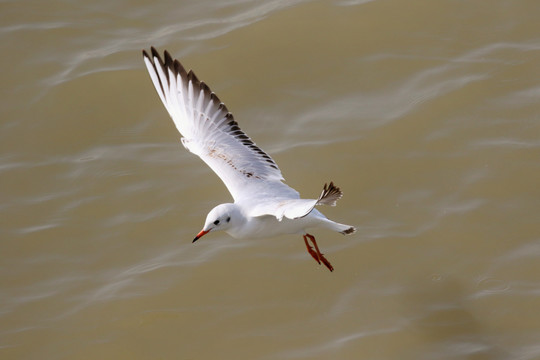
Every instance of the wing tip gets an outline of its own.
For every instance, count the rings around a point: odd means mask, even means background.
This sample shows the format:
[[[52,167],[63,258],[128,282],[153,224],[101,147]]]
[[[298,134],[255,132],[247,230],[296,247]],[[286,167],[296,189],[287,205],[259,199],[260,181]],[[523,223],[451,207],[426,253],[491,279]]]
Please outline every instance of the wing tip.
[[[341,191],[339,187],[335,186],[332,180],[329,185],[325,183],[322,192],[317,201],[317,205],[324,205],[335,206],[337,201],[343,196],[343,192]]]
[[[159,65],[163,70],[167,69],[171,71],[175,76],[179,75],[188,82],[191,81],[194,87],[203,90],[205,94],[211,97],[215,102],[221,103],[221,102],[216,94],[212,92],[208,85],[199,79],[196,75],[193,70],[186,70],[179,60],[173,58],[168,50],[164,50],[163,57],[155,47],[151,46],[149,53],[146,49],[142,50],[143,57],[149,60],[153,66]],[[168,76],[168,71],[163,72]]]
[[[154,46],[151,46],[151,53],[153,57],[155,57],[160,58],[160,54],[159,53]]]

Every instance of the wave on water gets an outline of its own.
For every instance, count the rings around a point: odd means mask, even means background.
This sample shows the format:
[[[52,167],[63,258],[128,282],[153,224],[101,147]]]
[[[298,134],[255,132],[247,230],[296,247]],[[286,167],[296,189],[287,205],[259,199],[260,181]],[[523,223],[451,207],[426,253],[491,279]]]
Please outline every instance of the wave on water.
[[[25,37],[28,32],[37,30],[51,33],[49,46],[35,47],[32,52],[24,61],[41,67],[46,66],[50,74],[41,82],[46,87],[51,87],[92,73],[117,70],[127,70],[140,67],[140,59],[134,53],[150,46],[184,42],[192,45],[184,48],[182,56],[199,48],[194,44],[219,37],[239,28],[248,26],[265,18],[273,13],[306,1],[298,0],[289,1],[277,0],[261,2],[237,0],[217,3],[213,2],[197,2],[196,4],[177,6],[167,3],[145,8],[142,17],[139,10],[133,14],[124,11],[125,3],[120,11],[115,9],[116,5],[79,7],[62,7],[62,11],[51,14],[52,20],[9,25],[0,28],[0,34],[14,38]],[[140,26],[140,18],[146,19],[146,26]]]

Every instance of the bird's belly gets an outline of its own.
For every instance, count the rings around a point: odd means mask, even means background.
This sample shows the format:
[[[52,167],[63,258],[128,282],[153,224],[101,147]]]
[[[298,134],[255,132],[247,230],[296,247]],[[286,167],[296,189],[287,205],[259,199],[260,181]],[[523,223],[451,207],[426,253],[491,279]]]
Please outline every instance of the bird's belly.
[[[230,235],[238,239],[253,238],[261,238],[272,237],[287,234],[294,234],[303,233],[305,228],[313,225],[311,219],[308,217],[297,219],[293,219],[283,218],[282,221],[278,221],[276,217],[268,215],[269,216],[262,216],[251,218],[250,221],[243,226],[233,230],[233,229],[227,231]]]

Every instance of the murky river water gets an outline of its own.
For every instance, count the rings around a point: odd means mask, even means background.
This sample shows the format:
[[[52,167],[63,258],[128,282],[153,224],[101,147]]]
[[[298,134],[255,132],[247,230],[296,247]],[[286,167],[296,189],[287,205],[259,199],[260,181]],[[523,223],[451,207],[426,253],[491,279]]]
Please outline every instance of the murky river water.
[[[372,0],[312,1],[36,1],[1,2],[0,41],[2,74],[0,136],[0,358],[6,359],[540,359],[540,16],[539,1]],[[213,205],[231,200],[220,180],[196,157],[184,150],[174,127],[157,96],[142,62],[141,49],[167,49],[206,81],[231,110],[242,128],[277,161],[288,183],[306,197],[317,197],[324,183],[332,180],[346,193],[336,208],[321,209],[328,217],[358,227],[356,235],[345,237],[325,230],[314,231],[322,250],[337,270],[332,273],[312,260],[298,235],[262,240],[235,240],[224,234],[209,234],[195,244],[190,243]]]

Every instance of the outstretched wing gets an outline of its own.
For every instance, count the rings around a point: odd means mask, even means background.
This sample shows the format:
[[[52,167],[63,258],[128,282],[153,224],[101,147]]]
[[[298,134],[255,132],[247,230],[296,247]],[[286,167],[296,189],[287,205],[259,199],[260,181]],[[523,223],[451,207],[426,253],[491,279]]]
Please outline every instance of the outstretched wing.
[[[277,165],[272,158],[255,144],[240,128],[227,108],[204,82],[200,81],[191,70],[187,72],[178,60],[174,60],[166,50],[163,59],[152,46],[150,55],[143,49],[143,58],[159,96],[183,138],[181,140],[186,149],[200,157],[222,180],[236,202],[255,197],[299,198],[299,194],[293,189],[282,183],[283,177]]]

